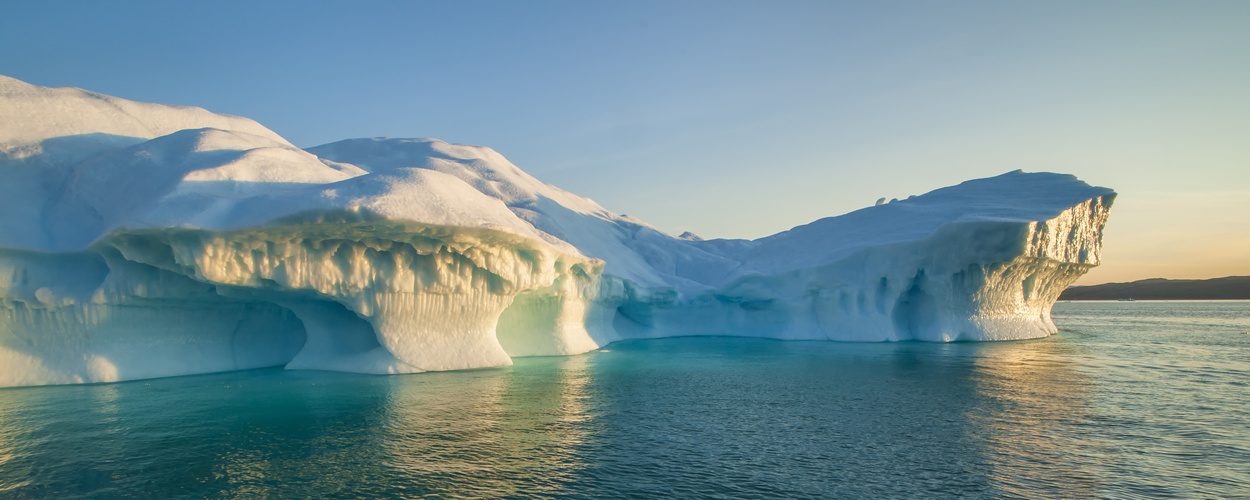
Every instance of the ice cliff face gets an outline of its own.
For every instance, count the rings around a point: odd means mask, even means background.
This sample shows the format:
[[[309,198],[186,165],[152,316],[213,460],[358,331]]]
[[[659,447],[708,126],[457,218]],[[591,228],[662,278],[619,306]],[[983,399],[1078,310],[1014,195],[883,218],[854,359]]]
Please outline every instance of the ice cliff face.
[[[378,373],[400,373],[507,365],[512,356],[578,354],[620,339],[705,334],[841,340],[982,340],[1039,337],[1056,331],[1048,313],[1060,291],[1099,261],[1101,234],[1114,193],[1059,174],[1013,172],[818,221],[755,241],[677,238],[530,177],[493,150],[423,139],[357,139],[301,150],[251,120],[189,108],[132,102],[75,89],[43,88],[0,76],[0,298],[0,386],[113,381],[271,366]]]

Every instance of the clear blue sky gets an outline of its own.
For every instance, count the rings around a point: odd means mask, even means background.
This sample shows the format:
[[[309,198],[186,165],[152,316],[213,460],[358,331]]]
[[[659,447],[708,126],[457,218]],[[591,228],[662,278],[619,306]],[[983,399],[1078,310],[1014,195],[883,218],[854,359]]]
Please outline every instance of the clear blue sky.
[[[359,136],[428,137],[492,147],[538,178],[675,233],[691,230],[705,237],[757,237],[872,204],[879,196],[900,197],[1015,169],[1067,172],[1120,192],[1107,232],[1104,266],[1082,281],[1090,283],[1161,276],[1176,278],[1250,274],[1250,1],[1006,2],[726,2],[319,2],[112,2],[11,0],[0,5],[0,73],[43,86],[74,86],[140,101],[192,105],[253,118],[303,147]]]

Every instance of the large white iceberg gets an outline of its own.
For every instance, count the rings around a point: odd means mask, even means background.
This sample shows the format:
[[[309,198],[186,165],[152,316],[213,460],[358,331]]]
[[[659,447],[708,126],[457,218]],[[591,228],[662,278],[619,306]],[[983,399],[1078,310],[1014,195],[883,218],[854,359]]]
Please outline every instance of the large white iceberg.
[[[355,139],[302,150],[253,121],[194,108],[138,103],[71,88],[44,88],[0,77],[0,386],[101,382],[274,366],[376,373],[405,373],[507,365],[513,356],[579,354],[621,339],[692,335],[737,335],[789,339],[952,341],[1032,338],[1054,333],[1050,307],[1064,288],[1099,262],[1102,232],[1115,192],[1088,185],[1067,174],[1011,172],[828,218],[754,241],[681,239],[532,178],[491,149],[424,139]]]

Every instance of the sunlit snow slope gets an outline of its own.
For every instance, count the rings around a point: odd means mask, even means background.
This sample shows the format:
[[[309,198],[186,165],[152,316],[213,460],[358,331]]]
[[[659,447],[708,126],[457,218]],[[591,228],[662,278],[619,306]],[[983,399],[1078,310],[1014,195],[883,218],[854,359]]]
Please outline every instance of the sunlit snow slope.
[[[302,151],[253,121],[192,108],[138,103],[70,88],[43,88],[0,76],[0,350],[0,386],[112,381],[272,366],[378,373],[400,373],[507,365],[511,356],[578,354],[620,339],[685,335],[741,335],[788,339],[880,340],[982,340],[1039,337],[1056,331],[1048,314],[1059,292],[1098,262],[1102,231],[1114,193],[1061,174],[1013,172],[822,220],[755,241],[679,239],[532,178],[491,149],[424,139],[355,139]]]

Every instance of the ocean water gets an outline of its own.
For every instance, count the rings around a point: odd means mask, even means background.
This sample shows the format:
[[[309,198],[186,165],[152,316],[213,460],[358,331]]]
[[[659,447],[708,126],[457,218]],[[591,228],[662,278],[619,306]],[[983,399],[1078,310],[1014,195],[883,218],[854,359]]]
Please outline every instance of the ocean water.
[[[0,390],[0,498],[295,498],[308,497],[483,498],[513,497],[694,498],[1221,498],[1250,497],[1250,302],[1059,302],[1053,312],[1061,333],[1043,340],[986,343],[831,343],[708,337],[622,342],[583,356],[523,358],[508,368],[399,376],[265,370],[109,384]]]

